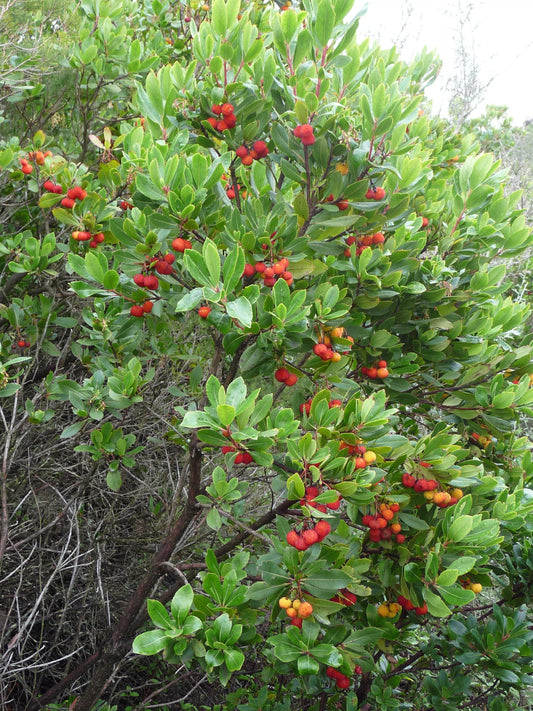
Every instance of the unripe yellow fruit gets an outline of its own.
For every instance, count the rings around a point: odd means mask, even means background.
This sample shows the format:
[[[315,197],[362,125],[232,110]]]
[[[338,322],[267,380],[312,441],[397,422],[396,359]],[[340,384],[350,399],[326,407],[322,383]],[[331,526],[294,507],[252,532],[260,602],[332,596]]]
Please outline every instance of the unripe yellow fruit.
[[[279,601],[278,603],[280,608],[284,609],[288,609],[292,605],[292,601],[288,598],[286,597],[282,597]]]
[[[389,615],[389,609],[388,605],[384,604],[381,604],[377,609],[378,614],[382,617],[388,617]]]
[[[286,614],[291,618],[295,618],[297,615],[298,614],[296,609],[293,607],[288,607],[290,608],[286,609]]]
[[[330,336],[334,338],[342,338],[344,330],[342,327],[335,327],[337,328],[333,328],[330,332]]]
[[[458,500],[462,498],[464,496],[464,492],[460,488],[456,488],[452,491],[451,495]]]
[[[389,606],[389,616],[393,616],[397,614],[401,609],[401,605],[397,603],[391,603]]]
[[[302,604],[300,600],[299,599],[295,599],[292,603],[292,607],[296,610],[298,610],[301,604]]]
[[[435,491],[431,490],[433,491],[424,491],[423,494],[424,498],[429,501],[432,501],[434,497],[435,493]]]
[[[374,451],[368,450],[363,454],[363,458],[367,464],[371,464],[375,462],[377,458],[377,456]]]
[[[481,592],[482,590],[482,585],[479,583],[472,583],[469,587],[476,594]]]
[[[341,354],[337,352],[334,352],[332,358],[331,356],[331,361],[335,363],[335,362],[339,362],[341,359]]]

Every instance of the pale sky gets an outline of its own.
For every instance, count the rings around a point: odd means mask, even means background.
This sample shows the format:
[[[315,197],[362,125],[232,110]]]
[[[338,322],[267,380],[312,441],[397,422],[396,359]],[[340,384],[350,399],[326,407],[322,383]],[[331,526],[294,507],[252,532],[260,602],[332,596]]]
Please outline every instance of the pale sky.
[[[461,23],[465,49],[475,58],[480,84],[489,86],[480,101],[480,114],[487,104],[506,105],[518,125],[528,118],[533,118],[533,0],[467,0],[370,0],[366,14],[361,20],[358,36],[360,40],[366,36],[376,39],[384,49],[394,44],[400,48],[402,57],[409,61],[425,46],[430,50],[435,50],[444,62],[438,82],[426,93],[433,101],[433,112],[446,115],[449,97],[446,93],[446,82],[455,74]],[[354,9],[359,9],[365,3],[361,0]]]

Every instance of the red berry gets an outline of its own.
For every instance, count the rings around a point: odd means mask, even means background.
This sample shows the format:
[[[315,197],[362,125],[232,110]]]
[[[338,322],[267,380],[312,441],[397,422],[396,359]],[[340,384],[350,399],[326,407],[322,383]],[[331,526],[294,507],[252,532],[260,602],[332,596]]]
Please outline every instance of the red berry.
[[[159,281],[157,277],[155,275],[149,274],[144,277],[144,287],[145,287],[151,290],[156,290],[159,286]]]
[[[404,534],[398,533],[400,534],[396,534],[395,538],[397,543],[401,544],[405,542],[405,538],[406,538]]]
[[[130,309],[130,314],[135,317],[141,317],[144,315],[144,311],[142,306],[140,305],[133,305]]]
[[[313,346],[313,351],[316,355],[322,359],[324,359],[324,357],[327,353],[328,351],[328,347],[323,343],[318,343]]]
[[[339,688],[342,689],[346,689],[349,687],[351,683],[349,678],[345,676],[339,678],[336,683]]]
[[[168,253],[164,255],[163,259],[169,264],[173,264],[175,260],[175,255],[171,254],[172,253]]]
[[[221,106],[217,104],[211,106],[211,110],[214,114],[219,115],[221,112]]]
[[[290,374],[288,370],[286,368],[282,367],[277,369],[274,374],[275,379],[279,382],[285,382],[289,376]]]
[[[226,192],[227,197],[230,199],[234,199],[235,197],[235,191],[233,188],[229,188]]]
[[[315,529],[309,529],[302,532],[302,537],[308,547],[318,542],[319,538],[318,534]]]
[[[296,540],[300,537],[299,536],[297,532],[293,530],[290,530],[287,534],[286,539],[287,543],[292,546],[295,547]]]
[[[295,617],[291,619],[290,625],[298,627],[300,630],[301,628],[303,623],[303,619],[299,617]]]
[[[75,200],[67,197],[61,200],[60,205],[65,208],[67,209],[71,209],[73,208],[75,204]]]
[[[198,314],[201,318],[206,319],[209,315],[212,309],[208,306],[201,306],[198,310]]]
[[[227,125],[226,121],[222,120],[218,120],[220,121],[217,121],[215,126],[216,130],[220,131],[220,132],[224,131],[228,129],[228,125]]]
[[[32,173],[33,171],[33,166],[30,165],[26,163],[27,164],[23,164],[21,168],[22,172],[27,175]]]
[[[154,305],[152,301],[146,301],[142,306],[144,313],[150,313],[152,310]]]
[[[324,539],[331,531],[331,525],[326,521],[322,520],[318,521],[314,528],[318,535],[320,541]]]
[[[240,145],[236,150],[236,155],[242,159],[243,158],[249,154],[248,148],[244,145]]]
[[[298,535],[296,540],[295,541],[294,546],[297,550],[301,551],[305,551],[309,547],[302,536]]]
[[[235,115],[233,114],[228,114],[228,115],[224,117],[224,121],[226,124],[228,129],[229,129],[233,128],[236,124],[237,119]]]
[[[296,384],[298,377],[295,373],[289,373],[289,374],[285,381],[285,385],[290,387]]]
[[[45,189],[45,190],[53,193],[55,191],[55,187],[56,187],[52,181],[50,180],[46,180],[43,184],[43,189]]]
[[[427,605],[425,602],[422,606],[416,607],[415,606],[415,611],[417,615],[423,615],[427,613],[428,611]]]
[[[386,368],[387,366],[387,361],[383,360],[379,360],[377,363],[377,367],[380,368]]]
[[[244,268],[243,276],[250,277],[254,275],[255,273],[255,269],[254,265],[250,264],[246,264]]]
[[[268,153],[269,152],[267,144],[263,141],[259,140],[255,142],[253,146],[253,150],[257,153],[259,158],[265,157]]]
[[[220,113],[225,116],[228,116],[234,113],[234,108],[232,104],[228,103],[224,103],[224,104],[220,106]]]
[[[253,157],[250,155],[245,155],[241,160],[242,165],[248,166],[252,164],[253,162]]]
[[[336,204],[339,210],[344,211],[348,209],[349,207],[350,206],[348,201],[346,200],[339,200]]]

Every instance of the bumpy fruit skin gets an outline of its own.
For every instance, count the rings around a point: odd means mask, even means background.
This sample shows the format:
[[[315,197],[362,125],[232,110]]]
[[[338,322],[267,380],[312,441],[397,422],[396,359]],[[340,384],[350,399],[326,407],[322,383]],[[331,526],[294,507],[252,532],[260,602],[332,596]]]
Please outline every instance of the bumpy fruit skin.
[[[130,314],[135,317],[142,317],[145,313],[142,306],[140,305],[133,305],[130,309]]]
[[[379,616],[384,617],[388,617],[389,613],[389,606],[384,604],[382,604],[378,606],[377,611]]]
[[[331,525],[327,521],[321,520],[315,526],[315,531],[317,532],[320,541],[324,539],[331,531]]]
[[[305,619],[309,617],[313,613],[313,609],[312,605],[308,602],[301,602],[301,603],[297,611],[298,617]]]
[[[283,609],[287,609],[292,606],[292,601],[288,598],[287,597],[283,597],[279,599],[278,603],[280,608]]]
[[[209,315],[212,309],[208,306],[203,306],[198,309],[198,314],[201,318],[206,319]]]

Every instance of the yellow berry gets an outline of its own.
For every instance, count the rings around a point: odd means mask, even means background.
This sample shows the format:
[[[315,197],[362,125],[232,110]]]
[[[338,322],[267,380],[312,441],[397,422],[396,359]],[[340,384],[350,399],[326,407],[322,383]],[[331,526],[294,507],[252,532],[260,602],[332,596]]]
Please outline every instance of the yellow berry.
[[[384,604],[381,604],[377,609],[378,614],[382,617],[388,617],[389,615],[389,609],[388,605]]]
[[[371,464],[375,462],[377,458],[377,456],[374,451],[368,450],[363,454],[363,458],[367,464]]]
[[[292,603],[292,607],[297,611],[302,603],[299,599],[295,599]]]
[[[297,616],[297,610],[293,607],[288,607],[290,608],[286,609],[286,614],[291,618],[293,618]]]
[[[434,497],[435,493],[436,492],[432,490],[430,491],[424,491],[423,494],[424,498],[429,501],[432,501]]]
[[[393,615],[397,614],[401,609],[401,605],[400,605],[397,603],[391,603],[389,606],[389,617],[391,612],[393,613]]]
[[[331,358],[331,361],[335,363],[335,362],[339,362],[341,359],[341,354],[337,352],[334,352]]]
[[[479,583],[474,583],[469,586],[472,591],[477,594],[478,592],[479,594],[482,590],[482,585]]]
[[[454,488],[451,494],[452,496],[453,497],[458,500],[460,499],[464,496],[464,492],[459,488]]]
[[[280,608],[284,609],[288,609],[292,605],[292,601],[288,598],[286,597],[282,597],[279,601],[278,603]]]
[[[330,332],[330,336],[333,338],[342,338],[344,332],[344,328],[342,327],[335,327],[337,328],[333,328]]]

